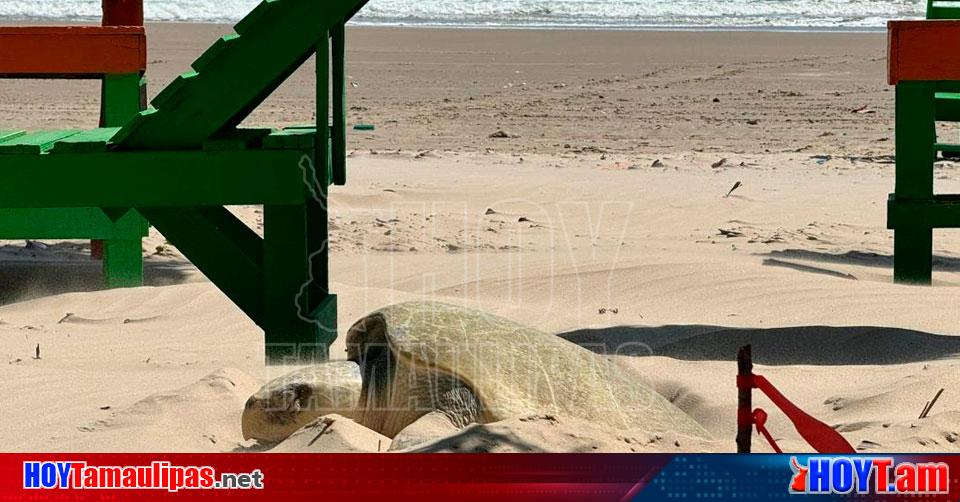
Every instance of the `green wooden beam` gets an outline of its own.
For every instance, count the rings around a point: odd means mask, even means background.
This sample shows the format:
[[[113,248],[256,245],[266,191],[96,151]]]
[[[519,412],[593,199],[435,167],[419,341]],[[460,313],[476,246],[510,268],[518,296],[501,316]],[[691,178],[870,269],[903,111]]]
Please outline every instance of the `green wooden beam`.
[[[207,277],[256,323],[263,326],[265,321],[261,284],[263,283],[263,249],[261,239],[227,210],[222,207],[194,207],[180,208],[140,207],[139,211]]]
[[[896,137],[895,141],[896,157],[896,184],[893,206],[895,210],[900,202],[923,201],[933,200],[934,169],[936,136],[935,123],[936,114],[935,99],[936,84],[931,82],[907,81],[896,86]],[[928,284],[932,281],[932,225],[922,220],[915,220],[905,227],[900,225],[902,217],[895,212],[890,218],[894,225],[894,278],[897,283]]]
[[[126,215],[116,222],[112,221],[100,208],[0,208],[0,239],[95,239],[99,240],[118,239],[138,239],[148,234],[148,229],[145,221],[134,213]]]
[[[898,200],[895,195],[891,195],[888,201],[888,211],[887,228],[894,230],[914,228],[918,229],[947,228],[960,228],[960,195],[938,195],[928,200]]]
[[[80,154],[16,155],[0,156],[0,172],[4,173],[0,187],[0,199],[5,207],[18,208],[41,207],[141,207],[303,203],[306,193],[301,165],[306,153],[299,151],[276,150],[228,151],[199,151],[119,152]]]
[[[264,208],[265,283],[264,287],[266,322],[263,326],[265,332],[267,360],[268,364],[321,361],[328,359],[328,347],[336,338],[336,300],[327,290],[326,259],[327,255],[325,213],[318,214],[317,208],[304,205],[281,206],[269,205]]]
[[[331,138],[331,160],[332,180],[335,185],[341,186],[346,184],[346,96],[345,51],[345,28],[343,23],[338,23],[331,29],[332,47],[332,72],[333,122]]]

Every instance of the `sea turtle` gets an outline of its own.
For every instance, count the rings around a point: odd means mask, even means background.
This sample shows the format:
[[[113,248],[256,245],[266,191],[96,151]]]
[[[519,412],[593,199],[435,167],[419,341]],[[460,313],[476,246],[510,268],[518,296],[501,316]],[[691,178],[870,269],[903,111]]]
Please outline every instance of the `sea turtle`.
[[[336,411],[390,438],[426,415],[431,420],[443,419],[458,429],[472,423],[488,423],[530,414],[555,414],[579,418],[619,430],[673,433],[704,438],[709,434],[696,422],[642,382],[640,378],[603,357],[563,339],[484,312],[436,302],[409,302],[383,308],[357,321],[347,335],[348,359],[358,364],[362,382],[355,411]],[[341,388],[342,384],[321,380],[323,372],[301,374],[311,381],[298,381],[295,373],[280,383],[271,383],[251,399],[243,416],[244,437],[275,441],[294,431],[290,429],[319,415],[298,396],[331,395],[330,388]]]
[[[273,443],[281,441],[319,417],[333,413],[353,419],[361,388],[361,382],[359,368],[356,363],[345,361],[331,362],[296,370],[269,382],[248,399],[242,418],[242,432],[245,439],[255,439],[264,443]]]

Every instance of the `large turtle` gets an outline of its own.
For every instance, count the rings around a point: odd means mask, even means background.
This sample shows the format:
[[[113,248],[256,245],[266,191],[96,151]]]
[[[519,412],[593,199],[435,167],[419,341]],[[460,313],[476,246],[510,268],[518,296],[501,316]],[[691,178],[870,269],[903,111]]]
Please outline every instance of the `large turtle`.
[[[613,428],[656,433],[667,432],[703,438],[709,435],[700,425],[633,375],[601,356],[565,340],[481,311],[435,302],[409,302],[380,309],[355,323],[347,335],[348,359],[358,365],[362,382],[355,410],[335,411],[391,438],[426,415],[433,421],[440,419],[458,428],[474,423],[487,423],[530,414],[556,414],[584,419]],[[331,395],[330,387],[343,388],[343,383],[318,380],[315,370],[299,380],[296,374],[268,385],[249,400],[243,416],[244,436],[264,441],[276,441],[295,431],[290,429],[331,411],[322,401],[317,409],[296,397]]]

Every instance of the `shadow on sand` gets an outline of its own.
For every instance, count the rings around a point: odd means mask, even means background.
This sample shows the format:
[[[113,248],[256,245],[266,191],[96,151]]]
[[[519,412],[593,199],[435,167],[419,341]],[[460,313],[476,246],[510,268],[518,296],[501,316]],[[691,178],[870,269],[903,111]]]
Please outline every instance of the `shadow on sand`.
[[[798,249],[789,249],[769,252],[762,255],[774,259],[797,259],[815,262],[872,267],[893,269],[893,256],[891,255],[860,251],[850,251],[840,254]],[[952,272],[960,271],[960,258],[940,255],[933,255],[933,270]]]
[[[0,261],[0,305],[65,293],[103,290],[101,262],[89,260],[41,261]],[[148,286],[163,286],[188,282],[197,275],[189,263],[151,263],[147,261],[144,268],[144,283]]]
[[[809,326],[763,329],[735,328],[695,325],[651,327],[620,326],[601,329],[582,329],[558,334],[563,338],[598,353],[637,356],[656,355],[691,361],[734,361],[738,348],[747,344],[753,344],[754,361],[759,364],[774,365],[871,365],[912,363],[960,356],[960,336],[946,336],[904,329],[880,327],[843,327]]]

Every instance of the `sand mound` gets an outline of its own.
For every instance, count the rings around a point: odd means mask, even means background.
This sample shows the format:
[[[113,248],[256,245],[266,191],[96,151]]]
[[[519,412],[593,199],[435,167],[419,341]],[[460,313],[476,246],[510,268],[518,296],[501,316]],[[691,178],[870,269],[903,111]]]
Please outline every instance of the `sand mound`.
[[[358,424],[352,420],[338,415],[327,415],[304,427],[276,446],[268,450],[272,453],[369,453],[386,452],[392,443],[390,439]]]
[[[108,417],[78,427],[80,435],[62,442],[63,450],[80,451],[205,452],[223,452],[232,451],[243,446],[237,424],[245,398],[258,387],[258,382],[239,370],[227,368],[217,371],[188,386],[172,391],[154,394]]]

